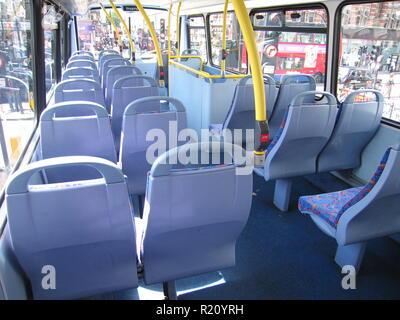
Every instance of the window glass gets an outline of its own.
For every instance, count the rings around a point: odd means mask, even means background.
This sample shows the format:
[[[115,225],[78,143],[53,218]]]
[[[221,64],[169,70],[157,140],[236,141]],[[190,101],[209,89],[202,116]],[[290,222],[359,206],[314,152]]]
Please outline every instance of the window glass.
[[[226,34],[227,48],[226,69],[244,73],[247,73],[247,55],[239,24],[235,14],[232,12],[227,13],[227,30]],[[210,26],[211,42],[212,64],[221,67],[222,50],[223,28],[223,13],[216,13],[209,16]]]
[[[327,12],[323,9],[306,9],[302,10],[291,10],[279,12],[259,12],[253,15],[253,22],[257,28],[255,32],[258,49],[264,74],[272,76],[279,83],[283,76],[289,74],[305,74],[313,76],[316,81],[318,90],[324,90],[325,86],[327,43],[327,31],[326,27],[327,17]],[[266,20],[271,19],[279,22],[274,25],[269,22],[260,23],[262,15]],[[299,32],[299,27],[313,28]],[[291,27],[296,30],[291,31]]]
[[[355,4],[344,6],[342,10],[341,43],[339,50],[340,52],[338,86],[338,97],[343,100],[350,92],[362,88],[371,88],[379,90],[385,97],[384,117],[400,123],[400,2],[376,2],[378,3]]]
[[[29,0],[0,1],[0,14],[1,18],[0,27],[0,189],[2,189],[9,173],[19,158],[29,139],[35,127],[36,120],[35,113],[35,107],[33,99],[33,86],[31,36],[31,9]]]
[[[189,33],[190,45],[190,49],[195,49],[199,51],[204,63],[208,62],[207,55],[207,51],[205,22],[203,16],[198,16],[196,17],[189,17]]]
[[[97,57],[102,50],[109,49],[120,51],[117,34],[107,18],[107,17],[102,9],[98,10],[90,10],[87,15],[79,16],[78,21],[79,45],[81,50],[86,50],[90,51]],[[134,8],[129,7],[129,10],[125,11],[118,7],[118,9],[129,29],[134,43],[136,56],[140,57],[144,55],[148,58],[156,59],[155,47],[149,31],[141,13]],[[146,11],[155,29],[162,50],[167,50],[167,29],[168,13],[164,10],[150,9],[146,8]],[[131,58],[131,50],[129,40],[122,23],[112,8],[106,8],[107,11],[115,23],[122,42],[122,55],[126,58]],[[175,49],[175,24],[171,22],[171,29],[172,49]],[[174,22],[175,16],[170,20]]]
[[[54,7],[44,3],[42,10],[43,16],[43,21],[42,25],[44,30],[44,36],[45,58],[45,68],[46,90],[47,94],[54,87],[57,81],[56,76],[56,60],[55,62],[56,55],[56,29],[58,28],[58,24],[55,20],[56,13]]]

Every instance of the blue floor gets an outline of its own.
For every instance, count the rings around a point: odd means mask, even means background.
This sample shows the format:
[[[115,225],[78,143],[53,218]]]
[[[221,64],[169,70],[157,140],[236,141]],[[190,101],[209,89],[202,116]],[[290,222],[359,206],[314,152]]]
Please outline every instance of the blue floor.
[[[340,190],[350,187],[341,181],[329,174],[294,179],[290,212],[280,213],[272,204],[274,183],[267,183],[261,178],[255,175],[253,202],[249,221],[237,244],[237,267],[197,277],[178,281],[177,286],[180,293],[179,299],[220,299],[224,300],[231,299],[400,299],[400,244],[389,238],[378,239],[369,242],[362,267],[358,275],[355,290],[344,290],[341,286],[343,275],[334,261],[336,242],[318,230],[310,218],[299,213],[297,209],[297,200],[299,196]],[[162,299],[161,286],[143,287],[133,290],[113,294],[113,299]],[[189,292],[191,288],[196,288],[209,285],[206,289]]]

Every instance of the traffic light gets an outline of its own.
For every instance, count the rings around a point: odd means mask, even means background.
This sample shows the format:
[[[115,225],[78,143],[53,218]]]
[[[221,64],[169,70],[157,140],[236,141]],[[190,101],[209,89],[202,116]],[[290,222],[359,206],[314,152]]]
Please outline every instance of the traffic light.
[[[165,34],[165,19],[161,19],[160,22],[160,34]]]

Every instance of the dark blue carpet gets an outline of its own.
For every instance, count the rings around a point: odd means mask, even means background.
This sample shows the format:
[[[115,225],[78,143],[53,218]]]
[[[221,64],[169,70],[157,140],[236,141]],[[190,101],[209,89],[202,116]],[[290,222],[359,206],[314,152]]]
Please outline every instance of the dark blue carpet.
[[[179,299],[299,299],[400,299],[400,245],[388,237],[369,242],[362,266],[357,278],[356,290],[345,290],[340,286],[343,276],[340,269],[334,262],[336,242],[321,232],[308,217],[299,213],[297,209],[297,200],[300,196],[335,191],[348,188],[346,184],[329,174],[294,179],[292,198],[289,213],[282,213],[275,208],[272,202],[273,197],[274,183],[266,183],[263,178],[255,176],[253,202],[249,221],[237,244],[237,265],[233,268],[189,279],[178,281],[177,286],[179,291],[210,285],[209,288],[181,294]],[[151,298],[151,295],[146,297],[134,290],[114,294],[112,298],[119,299]],[[161,296],[161,286],[144,287],[138,290],[156,293],[155,298]]]

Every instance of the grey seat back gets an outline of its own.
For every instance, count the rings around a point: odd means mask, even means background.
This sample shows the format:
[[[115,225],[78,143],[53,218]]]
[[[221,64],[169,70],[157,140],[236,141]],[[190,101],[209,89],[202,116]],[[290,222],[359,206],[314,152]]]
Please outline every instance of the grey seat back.
[[[95,70],[97,70],[97,66],[96,63],[88,60],[76,60],[68,63],[66,69],[75,68],[79,68],[86,67],[91,68]]]
[[[340,245],[345,245],[362,242],[368,240],[399,233],[400,231],[399,207],[400,191],[400,179],[399,175],[400,169],[400,144],[390,148],[386,153],[380,165],[370,183],[361,190],[359,196],[355,197],[353,206],[351,203],[346,204],[349,208],[345,210],[340,218],[337,226],[336,239]]]
[[[115,59],[111,59],[106,61],[103,66],[102,73],[101,82],[104,92],[105,92],[108,75],[108,73],[111,69],[111,68],[119,66],[127,66],[131,65],[129,61],[123,58],[117,58]]]
[[[72,55],[73,56],[83,56],[87,55],[92,57],[93,59],[94,57],[94,56],[92,52],[84,50],[77,50],[79,51],[75,51]]]
[[[124,173],[128,178],[128,186],[131,194],[136,195],[145,195],[147,174],[153,164],[147,157],[148,148],[155,142],[147,139],[150,131],[155,129],[161,131],[165,134],[166,141],[178,141],[178,135],[182,130],[187,128],[186,110],[181,102],[174,98],[158,96],[138,99],[131,103],[125,110],[123,118],[121,148],[119,159]],[[173,123],[177,130],[170,130],[170,123]],[[156,155],[161,157],[161,154]]]
[[[121,58],[123,57],[119,54],[106,54],[108,55],[103,55],[100,59],[99,57],[98,67],[100,75],[101,78],[103,74],[103,71],[104,63],[109,60]]]
[[[83,67],[85,68],[78,67],[80,68],[74,68],[66,69],[63,74],[62,76],[62,80],[81,79],[88,79],[93,80],[97,82],[99,82],[99,76],[97,70],[95,70],[91,68]]]
[[[102,50],[100,53],[98,58],[99,60],[100,61],[103,56],[110,55],[120,55],[120,53],[118,51],[110,49],[105,49],[107,50]]]
[[[239,153],[244,152],[240,147],[225,144],[226,149],[221,151],[221,145],[213,143],[205,144],[187,144],[164,153],[153,165],[148,180],[144,213],[145,229],[141,257],[145,266],[144,277],[147,284],[170,281],[235,266],[235,250],[236,242],[247,222],[252,200],[252,174],[237,174],[237,168],[244,164],[235,161],[232,150]],[[198,159],[204,158],[209,159],[214,157],[214,164],[209,162],[202,165],[190,164],[184,164],[178,160],[190,151],[194,154],[198,154]],[[230,156],[234,161],[225,162]],[[173,165],[177,158],[178,165]]]
[[[223,129],[228,129],[233,130],[237,129],[244,130],[242,134],[242,139],[245,139],[245,129],[251,129],[256,130],[254,89],[253,84],[248,82],[253,79],[249,76],[240,80],[236,88],[230,109],[223,125]],[[266,110],[268,120],[272,113],[277,95],[278,91],[275,82],[272,77],[265,76],[265,82]]]
[[[316,85],[314,77],[308,75],[304,75],[290,75],[283,77],[279,90],[275,105],[269,121],[270,136],[273,137],[278,130],[283,120],[286,111],[288,106],[297,94],[308,91],[316,91]]]
[[[361,162],[361,154],[363,150],[378,130],[381,120],[384,104],[384,97],[380,92],[373,90],[358,90],[349,95],[340,106],[339,115],[331,138],[319,157],[318,162],[318,171],[321,172],[336,170],[356,168],[360,166]],[[357,101],[358,97],[361,97],[363,101]]]
[[[99,83],[93,80],[81,79],[73,80],[66,80],[61,82],[56,86],[55,93],[55,103],[58,103],[72,101],[88,101],[97,103],[105,107],[105,103],[103,93]]]
[[[82,60],[94,62],[94,58],[92,56],[88,55],[75,55],[70,58],[68,62],[72,62],[80,60]]]
[[[106,82],[105,87],[105,100],[107,109],[110,113],[111,109],[112,97],[113,87],[116,81],[124,77],[132,75],[140,75],[142,74],[139,68],[138,68],[134,66],[118,66],[110,69],[108,73]]]
[[[320,153],[328,141],[332,133],[337,115],[337,101],[335,97],[329,93],[312,91],[298,94],[291,103],[288,109],[280,128],[267,149],[264,170],[264,176],[267,181],[292,177],[316,173],[317,158]],[[316,101],[316,95],[323,97],[320,101]],[[313,104],[306,102],[315,100]]]
[[[122,120],[126,107],[135,100],[142,98],[154,96],[159,96],[159,89],[154,79],[146,76],[129,76],[117,80],[113,88],[111,112],[112,120],[112,130],[114,137],[116,149],[119,150],[120,146],[120,140],[122,125]],[[153,103],[149,102],[148,107],[153,109]]]
[[[6,189],[7,219],[15,254],[31,285],[34,299],[78,299],[137,287],[135,229],[126,184],[121,170],[114,164],[106,160],[89,157],[64,157],[39,161],[29,165],[18,171],[11,177]],[[80,166],[97,171],[101,179],[71,183],[67,179],[56,185],[31,185],[30,179],[44,170],[62,170],[73,166]],[[55,281],[53,290],[42,285],[46,281],[46,276]]]
[[[106,109],[101,105],[91,102],[66,102],[47,108],[42,114],[40,119],[41,149],[41,158],[45,159],[64,156],[92,156],[102,158],[116,163],[117,161],[110,124],[109,117]],[[46,171],[46,177],[49,182],[57,182],[62,181],[67,177],[73,180],[81,180],[98,178],[97,172],[89,171],[85,168],[70,168],[69,171],[52,170]]]

